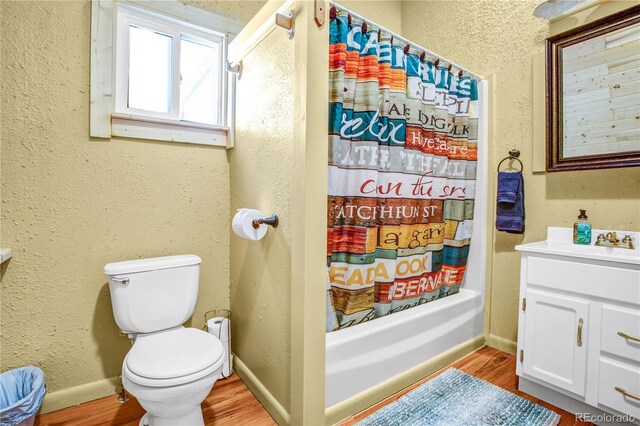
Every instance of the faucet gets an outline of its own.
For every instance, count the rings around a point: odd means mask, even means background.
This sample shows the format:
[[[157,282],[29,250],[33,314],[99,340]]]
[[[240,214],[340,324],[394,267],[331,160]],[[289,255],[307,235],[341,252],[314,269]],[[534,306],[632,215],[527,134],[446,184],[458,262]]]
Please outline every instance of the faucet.
[[[615,232],[610,232],[606,234],[606,240],[611,243],[613,244],[617,244],[619,241]]]
[[[613,247],[617,247],[624,248],[633,249],[634,247],[631,234],[626,234],[622,240],[623,241],[619,241],[616,232],[609,232],[606,234],[598,234],[595,244],[596,246]]]

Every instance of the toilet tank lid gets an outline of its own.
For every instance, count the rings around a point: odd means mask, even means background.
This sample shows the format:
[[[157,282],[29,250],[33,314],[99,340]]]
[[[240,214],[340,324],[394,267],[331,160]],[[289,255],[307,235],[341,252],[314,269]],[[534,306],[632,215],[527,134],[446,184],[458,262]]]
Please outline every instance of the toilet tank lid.
[[[201,257],[194,255],[177,255],[171,256],[133,260],[110,263],[104,266],[103,272],[107,275],[111,276],[123,274],[134,273],[156,270],[167,269],[179,267],[195,265],[201,263]]]

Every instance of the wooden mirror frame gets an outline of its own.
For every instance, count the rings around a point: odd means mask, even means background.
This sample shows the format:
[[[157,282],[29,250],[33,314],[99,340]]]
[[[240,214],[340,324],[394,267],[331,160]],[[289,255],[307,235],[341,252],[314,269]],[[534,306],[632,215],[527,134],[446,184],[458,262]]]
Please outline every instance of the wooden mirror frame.
[[[547,141],[546,168],[547,172],[612,168],[640,166],[640,151],[633,151],[566,158],[562,158],[563,141],[562,74],[562,49],[640,22],[640,4],[617,13],[546,39],[546,127]]]

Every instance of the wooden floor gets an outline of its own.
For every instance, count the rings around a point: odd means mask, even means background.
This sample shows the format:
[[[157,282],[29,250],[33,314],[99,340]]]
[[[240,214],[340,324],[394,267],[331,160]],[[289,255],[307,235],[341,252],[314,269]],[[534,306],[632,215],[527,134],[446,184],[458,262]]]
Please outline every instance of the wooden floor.
[[[515,375],[516,357],[489,347],[485,347],[458,361],[451,366],[475,377],[493,384],[547,408],[561,415],[559,426],[582,425],[591,425],[591,424],[576,420],[574,415],[517,390],[518,377]],[[403,390],[362,412],[340,423],[340,426],[350,426],[370,415],[379,409],[395,401],[403,395],[440,374],[442,370]]]
[[[272,426],[276,423],[235,373],[230,379],[217,381],[214,388],[203,404],[203,411],[206,424],[220,426],[228,425],[235,426],[253,425],[258,426]],[[111,396],[36,417],[35,425],[67,425],[71,426],[88,425],[136,426],[144,411],[133,397],[122,405],[116,402],[116,396]],[[513,356],[492,348],[485,347],[453,364],[453,367],[512,392],[552,410],[561,415],[560,426],[581,425],[588,425],[588,423],[577,421],[573,415],[521,392],[517,390],[517,377],[515,373],[516,358]],[[382,407],[396,400],[401,396],[428,380],[438,376],[438,372],[356,415],[342,422],[339,426],[349,426],[366,417]]]
[[[217,380],[212,391],[202,404],[204,418],[207,425],[224,426],[258,425],[272,426],[277,424],[240,379],[237,374],[233,374],[228,380]],[[144,411],[135,398],[131,397],[129,401],[121,404],[116,402],[118,397],[114,395],[85,403],[78,406],[72,407],[49,413],[36,417],[34,426],[45,425],[86,426],[90,425],[137,426]]]

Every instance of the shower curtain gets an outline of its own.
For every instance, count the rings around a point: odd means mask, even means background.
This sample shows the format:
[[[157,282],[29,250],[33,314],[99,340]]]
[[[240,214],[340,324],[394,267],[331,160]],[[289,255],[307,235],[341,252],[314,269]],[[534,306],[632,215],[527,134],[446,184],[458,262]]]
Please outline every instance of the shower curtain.
[[[327,331],[347,327],[400,311],[457,293],[464,277],[472,229],[477,155],[477,81],[405,44],[388,33],[350,16],[348,11],[332,8],[330,26],[330,76],[328,238]]]

